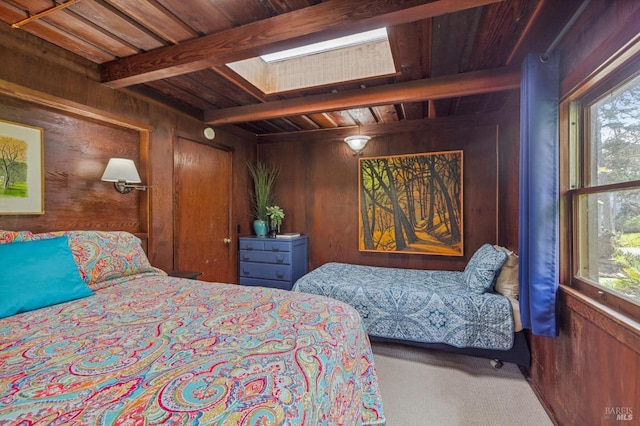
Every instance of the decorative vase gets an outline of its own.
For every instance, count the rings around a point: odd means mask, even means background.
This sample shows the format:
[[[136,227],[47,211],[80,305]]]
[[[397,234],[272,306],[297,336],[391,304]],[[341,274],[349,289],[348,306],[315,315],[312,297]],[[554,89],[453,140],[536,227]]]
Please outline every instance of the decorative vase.
[[[254,229],[256,236],[261,237],[265,237],[267,234],[267,222],[263,220],[255,220],[253,223]]]
[[[267,235],[271,238],[276,238],[276,236],[278,232],[278,225],[276,221],[275,220],[271,220],[269,225],[269,235]]]

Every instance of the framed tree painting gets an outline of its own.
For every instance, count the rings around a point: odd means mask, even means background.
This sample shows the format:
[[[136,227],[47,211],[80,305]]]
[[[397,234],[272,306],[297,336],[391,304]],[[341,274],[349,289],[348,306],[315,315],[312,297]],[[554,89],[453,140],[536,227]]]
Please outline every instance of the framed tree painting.
[[[368,158],[359,158],[359,247],[360,251],[459,256],[463,256],[463,151],[452,151]]]
[[[44,214],[43,145],[43,132],[41,128],[0,120],[0,214],[9,215]]]

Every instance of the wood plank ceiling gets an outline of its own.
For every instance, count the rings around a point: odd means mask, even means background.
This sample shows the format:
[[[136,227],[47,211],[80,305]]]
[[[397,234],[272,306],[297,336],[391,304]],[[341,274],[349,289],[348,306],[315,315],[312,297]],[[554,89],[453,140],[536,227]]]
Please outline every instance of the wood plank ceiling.
[[[71,0],[58,9],[28,22],[13,31],[26,31],[100,65],[101,82],[115,88],[123,88],[167,105],[214,125],[234,124],[260,136],[358,126],[374,128],[385,124],[500,111],[519,86],[519,64],[527,52],[545,50],[581,3],[577,0],[346,0],[148,0]],[[392,76],[340,83],[270,95],[264,94],[224,64],[300,45],[375,28],[386,26],[397,72]],[[0,21],[13,24],[64,3],[48,0],[0,0]]]

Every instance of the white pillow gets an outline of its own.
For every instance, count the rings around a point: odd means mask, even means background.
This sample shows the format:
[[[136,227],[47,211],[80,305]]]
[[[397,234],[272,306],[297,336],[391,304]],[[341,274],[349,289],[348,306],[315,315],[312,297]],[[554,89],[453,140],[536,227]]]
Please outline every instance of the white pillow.
[[[505,296],[513,298],[517,300],[519,297],[518,263],[518,256],[512,251],[506,248],[500,246],[494,245],[495,248],[506,252],[508,256],[500,270],[494,288],[496,292]]]

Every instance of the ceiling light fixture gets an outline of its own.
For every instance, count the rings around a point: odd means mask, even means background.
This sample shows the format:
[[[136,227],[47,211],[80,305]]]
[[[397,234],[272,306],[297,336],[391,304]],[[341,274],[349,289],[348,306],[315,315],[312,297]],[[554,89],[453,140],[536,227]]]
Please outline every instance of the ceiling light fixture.
[[[364,135],[358,134],[356,135],[349,136],[344,139],[344,141],[353,151],[355,155],[362,155],[362,151],[365,147],[368,142],[372,137]]]

